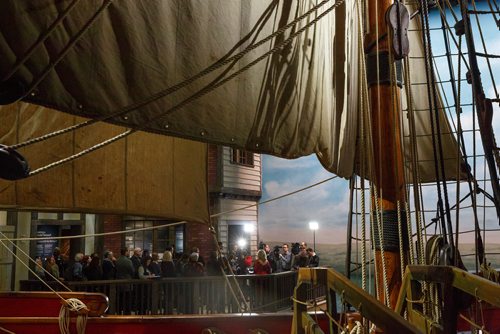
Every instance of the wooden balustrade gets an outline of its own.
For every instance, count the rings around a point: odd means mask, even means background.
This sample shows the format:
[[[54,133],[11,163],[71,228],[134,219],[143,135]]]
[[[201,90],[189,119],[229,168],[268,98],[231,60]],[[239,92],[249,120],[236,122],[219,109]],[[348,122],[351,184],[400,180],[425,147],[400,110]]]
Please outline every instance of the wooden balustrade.
[[[207,276],[203,277],[188,277],[123,280],[81,281],[64,282],[72,291],[85,292],[100,292],[109,297],[109,307],[108,314],[139,314],[143,315],[170,314],[198,314],[239,313],[240,309],[224,277],[220,276]],[[235,293],[239,294],[236,284],[237,283],[250,306],[251,311],[255,313],[274,312],[291,308],[292,304],[291,299],[296,282],[297,272],[284,272],[270,275],[240,275],[228,278],[229,282]],[[47,287],[38,280],[24,280],[19,282],[22,291],[47,291]],[[66,290],[61,285],[51,280],[50,285],[54,290],[61,291]],[[314,297],[319,297],[320,291],[314,291]]]

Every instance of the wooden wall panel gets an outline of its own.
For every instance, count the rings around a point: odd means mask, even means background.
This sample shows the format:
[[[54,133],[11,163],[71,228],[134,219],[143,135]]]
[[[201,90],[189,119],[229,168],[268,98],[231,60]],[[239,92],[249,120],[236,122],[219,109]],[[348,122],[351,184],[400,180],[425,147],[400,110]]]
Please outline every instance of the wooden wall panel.
[[[75,160],[34,176],[16,182],[0,180],[0,208],[33,209],[39,211],[54,211],[123,214],[208,223],[209,219],[207,181],[207,144],[148,133],[138,132],[128,137]],[[17,103],[0,108],[0,143],[8,145],[67,127],[83,120],[46,108],[24,103]],[[34,169],[78,152],[126,130],[120,127],[103,123],[98,123],[39,143],[28,146],[19,150],[26,158]]]

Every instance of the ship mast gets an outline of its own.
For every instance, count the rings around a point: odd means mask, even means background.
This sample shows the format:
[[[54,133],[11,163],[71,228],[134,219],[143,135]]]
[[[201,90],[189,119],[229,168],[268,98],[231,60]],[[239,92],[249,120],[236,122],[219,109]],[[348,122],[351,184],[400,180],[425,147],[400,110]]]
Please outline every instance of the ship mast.
[[[372,179],[376,190],[373,194],[372,236],[374,241],[377,278],[377,298],[382,302],[394,308],[397,300],[401,284],[401,256],[404,260],[403,263],[407,263],[407,253],[400,250],[398,216],[401,221],[403,239],[407,238],[404,208],[406,201],[405,187],[403,173],[403,160],[400,118],[401,110],[401,85],[396,82],[401,66],[394,66],[394,62],[390,60],[392,52],[388,37],[389,33],[386,21],[386,13],[393,4],[392,0],[368,0],[368,28],[365,40],[365,48],[372,126],[371,124],[374,159],[372,173]],[[379,223],[382,230],[383,238],[379,237]],[[384,288],[383,281],[387,282],[387,288]],[[398,36],[394,35],[394,39],[402,40]],[[386,303],[386,292],[390,302]],[[374,208],[378,206],[378,214]]]

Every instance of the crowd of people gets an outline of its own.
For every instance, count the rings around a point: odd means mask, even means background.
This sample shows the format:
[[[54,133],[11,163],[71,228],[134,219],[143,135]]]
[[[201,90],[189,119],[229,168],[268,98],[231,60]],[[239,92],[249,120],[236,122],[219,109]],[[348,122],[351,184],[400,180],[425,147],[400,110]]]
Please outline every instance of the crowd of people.
[[[154,253],[150,254],[148,250],[123,248],[117,258],[111,251],[106,251],[102,259],[96,252],[88,256],[79,252],[74,257],[74,261],[68,262],[61,255],[59,248],[54,249],[53,255],[44,260],[40,257],[36,258],[35,273],[42,279],[51,280],[55,278],[68,281],[126,279],[147,279],[165,277],[184,277],[213,276],[227,274],[254,274],[258,275],[276,273],[298,269],[300,267],[319,267],[319,256],[304,242],[296,243],[291,246],[287,243],[274,246],[272,252],[269,245],[261,242],[255,258],[245,250],[239,249],[237,245],[233,246],[232,250],[225,253],[221,242],[218,242],[218,250],[210,253],[206,262],[198,247],[193,247],[190,253],[177,254],[172,247],[168,247],[163,254]]]
[[[296,270],[301,267],[319,267],[319,257],[312,248],[308,247],[306,242],[296,243],[291,246],[286,243],[274,246],[272,252],[270,245],[265,243],[261,242],[255,259],[244,250],[241,250],[235,245],[232,252],[228,255],[228,262],[231,269],[235,274],[255,274],[260,275],[265,274],[278,273],[292,270]]]

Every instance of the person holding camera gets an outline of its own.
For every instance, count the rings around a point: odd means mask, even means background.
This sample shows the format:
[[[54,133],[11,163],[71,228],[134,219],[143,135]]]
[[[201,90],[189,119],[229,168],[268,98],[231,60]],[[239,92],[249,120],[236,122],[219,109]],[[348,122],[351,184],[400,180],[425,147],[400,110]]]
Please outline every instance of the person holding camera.
[[[285,244],[282,245],[282,253],[279,254],[279,259],[281,270],[282,271],[287,271],[291,270],[292,264],[292,255],[289,250],[289,245],[285,243]]]
[[[318,267],[319,265],[319,257],[314,251],[312,248],[307,248],[306,251],[309,259],[307,267]]]

